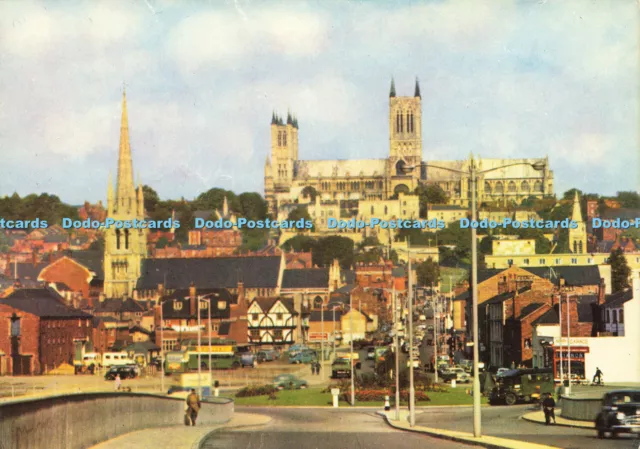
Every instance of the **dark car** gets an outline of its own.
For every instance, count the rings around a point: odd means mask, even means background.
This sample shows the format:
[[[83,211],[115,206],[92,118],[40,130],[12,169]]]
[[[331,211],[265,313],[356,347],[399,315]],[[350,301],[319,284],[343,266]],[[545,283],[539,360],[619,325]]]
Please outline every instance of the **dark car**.
[[[109,369],[105,375],[105,380],[114,380],[119,373],[121,379],[129,379],[137,377],[138,374],[136,368],[132,366],[114,366]]]
[[[375,360],[376,353],[375,352],[375,347],[371,346],[367,348],[367,360]]]
[[[609,432],[614,438],[621,433],[640,433],[640,390],[618,390],[616,391],[611,391],[605,394],[602,401],[602,408],[595,420],[595,425],[597,432],[598,438],[604,438]]]

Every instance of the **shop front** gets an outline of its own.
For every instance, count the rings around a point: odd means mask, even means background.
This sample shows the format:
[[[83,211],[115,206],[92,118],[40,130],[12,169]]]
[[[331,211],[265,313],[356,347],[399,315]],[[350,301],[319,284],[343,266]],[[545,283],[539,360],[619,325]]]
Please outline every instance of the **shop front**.
[[[586,381],[586,367],[585,362],[586,354],[589,353],[589,346],[573,346],[569,347],[565,345],[563,346],[553,346],[548,348],[547,358],[548,357],[553,359],[553,364],[554,380],[559,381],[568,379],[569,371],[569,362],[572,381]]]

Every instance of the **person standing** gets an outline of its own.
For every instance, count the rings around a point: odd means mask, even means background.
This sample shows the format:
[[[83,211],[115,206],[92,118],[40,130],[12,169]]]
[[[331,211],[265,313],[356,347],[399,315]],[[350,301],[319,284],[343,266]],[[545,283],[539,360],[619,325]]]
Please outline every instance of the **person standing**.
[[[114,387],[115,385],[115,390],[118,391],[120,390],[122,381],[121,380],[120,374],[117,374],[115,378],[115,382]]]
[[[196,393],[195,389],[192,389],[186,400],[187,406],[187,414],[190,420],[192,426],[196,426],[196,421],[201,405],[200,399]]]
[[[547,393],[545,398],[542,403],[545,419],[546,426],[551,423],[551,419],[553,419],[553,424],[556,424],[555,411],[555,401],[551,394]]]
[[[591,383],[597,384],[595,383],[600,384],[603,373],[599,368],[597,366],[595,374],[593,378],[593,382]],[[597,383],[596,381],[597,379]]]

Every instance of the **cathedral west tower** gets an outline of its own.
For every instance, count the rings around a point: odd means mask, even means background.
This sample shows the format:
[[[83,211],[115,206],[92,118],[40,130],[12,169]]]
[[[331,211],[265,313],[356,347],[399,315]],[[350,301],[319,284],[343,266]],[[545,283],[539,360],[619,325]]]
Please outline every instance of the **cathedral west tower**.
[[[134,289],[140,274],[142,260],[147,256],[147,242],[146,229],[118,228],[112,226],[105,230],[104,273],[104,288],[105,296],[111,298],[130,296]],[[142,185],[139,183],[137,190],[134,184],[133,170],[130,145],[126,98],[127,93],[123,92],[118,167],[115,196],[111,176],[109,178],[107,204],[107,217],[116,220],[144,220],[145,215]]]

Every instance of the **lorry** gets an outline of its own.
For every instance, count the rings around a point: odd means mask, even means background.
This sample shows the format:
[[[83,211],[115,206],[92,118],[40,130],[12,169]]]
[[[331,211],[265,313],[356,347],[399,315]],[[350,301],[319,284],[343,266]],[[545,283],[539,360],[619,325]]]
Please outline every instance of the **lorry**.
[[[495,376],[495,385],[490,392],[489,403],[492,405],[503,403],[510,406],[520,402],[530,402],[537,401],[546,393],[554,394],[555,385],[553,377],[552,368],[536,368],[532,369],[515,369],[506,371]]]
[[[337,356],[332,365],[332,378],[337,379],[343,377],[350,377],[351,375],[352,369],[361,369],[361,364],[359,360],[359,353],[348,353],[343,355]]]

